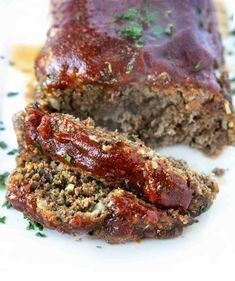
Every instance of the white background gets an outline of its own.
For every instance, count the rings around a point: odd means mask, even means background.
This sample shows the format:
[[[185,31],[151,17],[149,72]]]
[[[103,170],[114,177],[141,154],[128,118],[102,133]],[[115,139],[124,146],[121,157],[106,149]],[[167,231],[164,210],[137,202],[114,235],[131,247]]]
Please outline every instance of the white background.
[[[27,223],[23,218],[22,214],[12,209],[0,208],[0,216],[7,216],[6,224],[0,224],[0,280],[109,280],[125,279],[134,280],[141,280],[150,278],[154,280],[235,280],[235,183],[235,148],[228,147],[220,157],[213,159],[206,157],[199,152],[180,145],[160,150],[164,154],[186,159],[192,168],[206,172],[211,172],[213,168],[218,167],[227,169],[225,176],[220,179],[220,192],[215,203],[208,212],[199,217],[199,223],[188,228],[181,237],[173,240],[158,241],[146,240],[138,244],[134,242],[122,245],[108,245],[107,243],[84,236],[82,241],[78,242],[76,237],[60,234],[54,231],[46,230],[46,238],[35,237],[35,232],[26,230]],[[0,131],[0,139],[8,143],[9,149],[5,151],[0,150],[0,173],[8,171],[14,167],[14,156],[6,156],[6,152],[17,146],[11,122],[12,114],[24,108],[24,101],[22,95],[26,78],[7,63],[12,46],[17,43],[32,44],[43,44],[49,24],[49,5],[47,0],[0,0],[0,55],[6,55],[6,60],[0,60],[0,120],[4,120],[7,131]],[[235,49],[235,38],[225,38],[226,50]],[[6,98],[6,93],[10,91],[19,91],[20,95],[16,97]],[[228,64],[231,69],[235,67],[234,58],[229,57]],[[0,203],[4,202],[4,191],[0,191]],[[231,5],[228,13],[232,14]],[[232,3],[234,1],[223,1]]]

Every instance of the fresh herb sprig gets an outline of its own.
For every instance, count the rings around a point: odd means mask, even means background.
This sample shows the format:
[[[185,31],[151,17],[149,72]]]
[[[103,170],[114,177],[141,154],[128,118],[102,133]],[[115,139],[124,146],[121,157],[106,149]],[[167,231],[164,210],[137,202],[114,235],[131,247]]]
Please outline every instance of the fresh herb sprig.
[[[8,178],[9,174],[9,172],[4,172],[6,173],[0,174],[0,189],[6,188],[5,187],[6,179]]]
[[[11,202],[7,200],[2,204],[2,207],[4,207],[8,209],[10,209],[12,206]]]
[[[5,224],[6,222],[6,216],[2,216],[4,217],[0,217],[0,224]]]
[[[6,149],[8,147],[6,143],[7,142],[1,141],[0,142],[0,148],[2,149]]]
[[[28,218],[25,219],[28,221],[28,224],[26,228],[28,230],[37,230],[41,231],[43,230],[43,226],[39,223]]]

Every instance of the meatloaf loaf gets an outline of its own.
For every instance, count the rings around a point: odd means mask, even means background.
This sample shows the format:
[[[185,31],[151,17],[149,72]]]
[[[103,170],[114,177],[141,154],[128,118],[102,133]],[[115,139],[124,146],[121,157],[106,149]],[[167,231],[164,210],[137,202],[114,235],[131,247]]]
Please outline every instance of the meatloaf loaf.
[[[218,31],[215,9],[212,0],[112,0],[52,0],[53,21],[47,40],[36,61],[35,69],[40,88],[35,97],[47,110],[73,114],[82,119],[89,117],[95,120],[97,125],[137,135],[148,144],[153,147],[176,143],[185,143],[200,149],[209,154],[216,154],[226,145],[235,143],[234,116],[229,85],[224,65],[221,40]]]
[[[76,234],[80,231],[87,231],[112,243],[122,242],[139,239],[146,237],[157,238],[167,238],[174,237],[180,234],[185,226],[192,224],[197,216],[211,205],[218,191],[218,187],[215,181],[209,176],[191,171],[183,162],[170,158],[165,158],[148,148],[140,141],[132,136],[127,136],[95,127],[90,119],[82,122],[74,117],[57,113],[49,114],[36,105],[29,107],[15,118],[15,127],[18,140],[20,153],[17,159],[17,167],[11,174],[7,184],[7,198],[15,208],[23,212],[32,219],[50,228],[69,233]]]

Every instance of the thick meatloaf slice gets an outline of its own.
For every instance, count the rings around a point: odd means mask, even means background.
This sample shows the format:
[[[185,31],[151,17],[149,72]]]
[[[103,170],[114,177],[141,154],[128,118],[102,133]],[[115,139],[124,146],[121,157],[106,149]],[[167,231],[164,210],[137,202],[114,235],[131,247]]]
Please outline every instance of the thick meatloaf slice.
[[[193,216],[197,216],[210,206],[218,190],[216,182],[207,175],[199,174],[189,169],[183,162],[175,160],[171,158],[162,157],[154,151],[150,149],[137,139],[132,136],[126,136],[116,132],[112,132],[99,128],[95,128],[89,120],[83,122],[71,116],[56,113],[49,114],[42,110],[36,105],[26,107],[26,112],[22,112],[17,119],[16,124],[16,130],[20,145],[27,150],[32,150],[36,147],[46,156],[55,161],[59,161],[85,175],[90,176],[101,182],[106,186],[112,189],[120,187],[133,193],[160,208],[166,209],[171,208],[176,209],[183,213],[188,213]]]
[[[101,178],[92,170],[88,175],[85,170],[73,165],[68,161],[64,161],[53,156],[46,150],[43,142],[37,137],[34,143],[30,143],[30,137],[35,136],[36,131],[28,123],[38,124],[37,130],[40,131],[37,117],[40,110],[42,118],[40,124],[47,120],[50,124],[51,128],[49,132],[52,136],[54,125],[57,129],[57,136],[63,134],[61,130],[67,125],[67,132],[72,136],[76,131],[70,122],[77,125],[83,133],[87,130],[93,131],[92,138],[101,144],[101,139],[106,142],[106,150],[112,139],[113,143],[124,142],[126,146],[132,145],[143,149],[142,154],[146,149],[143,144],[136,139],[134,144],[121,135],[94,128],[89,120],[82,122],[67,115],[51,114],[42,113],[39,108],[27,108],[27,113],[22,112],[16,116],[14,124],[19,145],[20,154],[17,158],[17,167],[11,174],[7,184],[7,198],[17,210],[22,211],[25,215],[47,227],[63,232],[75,234],[85,231],[90,233],[111,243],[116,243],[145,238],[171,238],[180,235],[184,227],[196,221],[191,217],[198,215],[210,206],[218,190],[217,184],[208,176],[198,174],[189,170],[184,163],[172,159],[168,159],[155,155],[155,161],[159,163],[164,159],[172,171],[175,175],[174,179],[177,180],[177,174],[188,180],[188,189],[193,191],[191,201],[187,210],[183,211],[176,208],[168,208],[145,202],[146,198],[132,188],[130,193],[130,188],[120,180],[107,181],[107,177]],[[66,153],[65,142],[58,145]],[[73,142],[79,151],[79,142]],[[161,189],[162,179],[159,180],[158,188]],[[60,125],[56,124],[58,116],[60,116]],[[47,140],[51,147],[53,147],[52,140]],[[49,116],[57,118],[50,121]],[[109,135],[109,144],[107,143],[108,133]],[[173,195],[175,190],[169,190]],[[93,162],[91,156],[89,164]],[[80,144],[85,145],[84,141]],[[149,154],[146,159],[150,158]]]
[[[49,110],[72,114],[82,119],[89,117],[95,120],[96,124],[112,130],[116,129],[136,135],[153,147],[176,143],[185,143],[202,150],[209,154],[216,154],[226,145],[234,143],[235,137],[234,115],[231,100],[231,95],[222,55],[222,47],[217,25],[215,10],[212,0],[148,0],[122,0],[118,1],[102,0],[52,0],[53,21],[47,40],[36,61],[35,68],[39,84],[39,90],[35,97]]]

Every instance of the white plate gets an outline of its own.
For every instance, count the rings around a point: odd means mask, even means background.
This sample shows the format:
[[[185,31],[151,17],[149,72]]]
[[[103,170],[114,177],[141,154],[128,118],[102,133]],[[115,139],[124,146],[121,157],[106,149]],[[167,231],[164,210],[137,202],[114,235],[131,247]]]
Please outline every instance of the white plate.
[[[110,280],[119,278],[144,279],[151,278],[155,280],[203,280],[207,278],[218,280],[234,280],[235,242],[235,185],[235,147],[229,147],[216,159],[209,158],[197,151],[180,145],[167,148],[161,150],[162,154],[184,159],[195,169],[206,172],[211,172],[214,167],[226,168],[225,176],[220,180],[220,192],[214,204],[210,210],[199,217],[199,223],[188,228],[181,237],[171,240],[145,240],[138,244],[134,242],[121,245],[110,245],[104,242],[85,236],[78,242],[75,237],[65,235],[49,230],[45,230],[46,238],[35,237],[35,232],[26,230],[27,223],[23,218],[22,214],[12,209],[0,208],[0,216],[7,216],[6,224],[0,224],[0,280],[36,280],[54,280],[69,279],[76,280],[87,279]],[[21,0],[0,0],[0,55],[6,55],[6,60],[0,60],[0,118],[8,130],[0,131],[0,139],[7,142],[9,149],[0,151],[0,173],[11,170],[15,165],[14,156],[7,156],[6,153],[17,146],[11,120],[13,113],[23,109],[25,103],[22,95],[26,81],[24,75],[8,65],[10,50],[15,43],[32,44],[43,43],[49,23],[49,9],[47,0]],[[227,49],[234,49],[235,37],[224,39]],[[17,96],[9,98],[5,96],[8,91],[17,91],[21,93]],[[229,56],[228,65],[234,69],[234,57]],[[0,204],[4,201],[4,191],[0,191]]]

